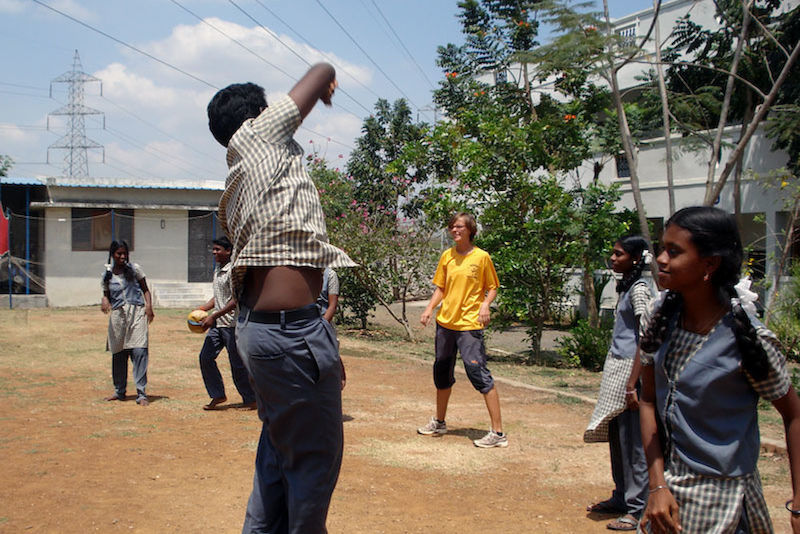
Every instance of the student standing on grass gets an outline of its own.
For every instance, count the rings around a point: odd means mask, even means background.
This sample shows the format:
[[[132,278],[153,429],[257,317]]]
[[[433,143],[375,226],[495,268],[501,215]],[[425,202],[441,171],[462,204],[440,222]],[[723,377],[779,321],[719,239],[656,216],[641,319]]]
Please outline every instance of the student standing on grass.
[[[237,302],[232,297],[230,281],[230,260],[232,245],[226,236],[212,241],[212,251],[216,264],[212,280],[213,296],[209,301],[197,309],[207,311],[213,310],[202,323],[202,328],[207,331],[203,346],[199,355],[199,363],[205,387],[211,399],[209,403],[203,406],[203,410],[214,410],[227,400],[223,379],[217,365],[216,359],[224,347],[227,351],[234,385],[242,398],[242,406],[246,409],[256,409],[255,394],[249,382],[249,376],[236,347],[234,310]]]
[[[586,508],[588,512],[621,514],[617,519],[607,524],[607,529],[621,531],[635,531],[647,501],[647,467],[642,446],[638,412],[639,366],[635,365],[641,320],[652,297],[649,285],[641,276],[649,254],[649,244],[642,236],[634,235],[620,238],[614,245],[610,259],[612,270],[622,276],[616,287],[618,297],[611,343],[605,362],[598,400],[589,424],[584,434],[584,442],[597,442],[608,441],[614,490],[610,499],[593,504]]]
[[[230,85],[216,94],[208,105],[209,128],[216,139],[226,148],[229,172],[219,208],[220,220],[233,245],[231,283],[239,308],[236,329],[237,347],[252,378],[263,425],[257,452],[253,486],[243,527],[243,533],[325,533],[328,508],[341,466],[343,446],[340,360],[333,327],[323,319],[316,301],[322,287],[322,274],[325,267],[347,267],[356,265],[344,252],[328,243],[325,223],[318,192],[307,173],[302,150],[292,136],[319,99],[329,106],[336,86],[335,71],[328,63],[312,66],[290,92],[267,107],[264,89],[252,83]]]
[[[448,228],[455,245],[441,255],[433,281],[436,289],[420,319],[423,326],[427,326],[436,307],[442,304],[436,318],[435,359],[433,371],[436,394],[436,413],[426,425],[418,429],[418,433],[424,435],[441,435],[447,432],[445,418],[452,387],[455,382],[454,371],[457,351],[461,354],[467,375],[474,388],[483,394],[490,418],[490,428],[485,437],[473,441],[475,446],[484,448],[509,446],[507,437],[503,432],[499,396],[491,374],[487,368],[483,332],[490,319],[490,304],[496,298],[499,282],[493,263],[488,253],[473,245],[474,238],[477,233],[477,224],[473,215],[461,212],[453,216],[448,223]]]
[[[736,288],[744,255],[735,217],[713,207],[692,207],[677,211],[667,222],[662,240],[664,250],[657,256],[659,284],[668,290],[648,311],[648,326],[641,336],[642,390],[640,408],[642,439],[649,470],[649,499],[641,526],[654,533],[770,533],[772,528],[757,468],[760,445],[757,406],[760,398],[771,402],[783,418],[792,479],[792,498],[786,502],[794,534],[800,533],[800,400],[792,387],[778,339],[744,308],[756,309],[738,295]]]
[[[130,357],[137,392],[136,403],[142,406],[150,405],[146,395],[149,337],[148,326],[154,317],[150,291],[147,285],[145,274],[137,264],[129,262],[129,247],[126,241],[112,241],[109,250],[109,263],[101,282],[103,293],[101,308],[103,312],[109,314],[107,348],[112,354],[112,375],[115,393],[105,399],[108,401],[125,400],[127,383],[127,362]]]

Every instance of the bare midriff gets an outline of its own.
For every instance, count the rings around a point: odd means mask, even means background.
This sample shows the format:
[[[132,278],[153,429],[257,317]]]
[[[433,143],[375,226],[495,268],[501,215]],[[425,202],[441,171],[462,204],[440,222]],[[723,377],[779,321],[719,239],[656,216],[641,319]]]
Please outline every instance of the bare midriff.
[[[316,302],[322,288],[322,269],[303,267],[279,266],[275,267],[249,267],[245,277],[242,304],[253,310],[264,311],[275,311],[295,309]]]

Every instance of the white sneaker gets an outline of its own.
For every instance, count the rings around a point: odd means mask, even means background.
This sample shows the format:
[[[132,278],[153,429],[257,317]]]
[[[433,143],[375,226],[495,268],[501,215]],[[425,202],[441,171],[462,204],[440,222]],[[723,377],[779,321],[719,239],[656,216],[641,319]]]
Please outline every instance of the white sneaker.
[[[447,429],[445,421],[439,422],[435,417],[431,417],[431,419],[428,424],[424,426],[417,429],[417,432],[422,435],[430,435],[435,434],[442,435],[447,433]]]
[[[508,446],[508,440],[506,434],[501,435],[492,430],[490,430],[484,437],[473,441],[473,442],[476,447],[485,448],[499,447],[503,448]]]

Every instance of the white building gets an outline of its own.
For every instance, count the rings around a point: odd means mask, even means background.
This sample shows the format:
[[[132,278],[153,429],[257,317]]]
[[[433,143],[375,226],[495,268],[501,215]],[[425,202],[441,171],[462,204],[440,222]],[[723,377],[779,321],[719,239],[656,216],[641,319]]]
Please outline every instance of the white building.
[[[141,264],[158,306],[191,306],[207,299],[211,293],[210,283],[213,271],[213,259],[210,253],[211,240],[223,235],[215,212],[224,184],[218,181],[188,182],[117,179],[112,180],[94,179],[73,180],[62,178],[20,179],[0,177],[0,198],[5,208],[11,211],[11,253],[27,269],[17,268],[14,287],[18,306],[35,298],[24,295],[44,294],[48,306],[90,305],[99,303],[101,297],[100,280],[108,259],[108,248],[112,239],[129,242],[131,261]]]

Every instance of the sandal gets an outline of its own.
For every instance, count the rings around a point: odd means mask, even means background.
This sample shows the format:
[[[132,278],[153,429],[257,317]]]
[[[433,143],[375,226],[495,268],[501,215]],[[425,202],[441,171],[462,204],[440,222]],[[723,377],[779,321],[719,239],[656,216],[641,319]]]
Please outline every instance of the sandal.
[[[612,499],[607,500],[591,504],[586,508],[587,512],[606,514],[625,514],[627,510],[616,505]]]
[[[606,525],[609,530],[620,531],[632,531],[636,530],[638,525],[638,521],[632,515],[629,514],[622,516],[611,522]]]
[[[203,410],[218,410],[217,406],[227,401],[227,398],[223,396],[223,397],[212,398],[212,399],[208,404],[203,406]]]

